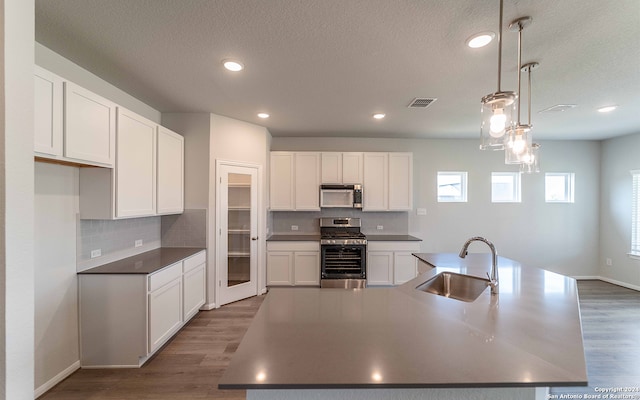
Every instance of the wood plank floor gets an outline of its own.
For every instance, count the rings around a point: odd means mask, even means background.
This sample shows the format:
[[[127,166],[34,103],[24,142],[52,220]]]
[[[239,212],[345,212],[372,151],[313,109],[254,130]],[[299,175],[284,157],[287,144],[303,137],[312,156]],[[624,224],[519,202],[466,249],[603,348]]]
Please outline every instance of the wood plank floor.
[[[39,398],[43,400],[110,399],[245,399],[245,391],[221,391],[217,389],[217,384],[265,296],[259,296],[227,305],[217,310],[200,312],[157,356],[140,369],[98,370],[80,370]],[[640,386],[640,292],[635,291],[599,281],[578,281],[585,348],[590,386],[586,388],[553,388],[551,394],[595,394],[594,387]]]
[[[151,360],[139,369],[81,369],[40,397],[41,400],[71,400],[88,399],[95,400],[110,399],[156,399],[160,400],[187,399],[245,399],[246,394],[243,390],[222,391],[217,389],[218,381],[225,370],[265,296],[258,296],[224,306],[219,309],[201,312],[193,319]]]
[[[640,292],[603,282],[595,281],[578,281],[583,334],[589,386],[581,388],[552,388],[551,393],[556,395],[565,394],[572,394],[591,395],[597,395],[596,387],[603,388],[640,387]],[[640,398],[640,392],[625,393],[630,394]]]

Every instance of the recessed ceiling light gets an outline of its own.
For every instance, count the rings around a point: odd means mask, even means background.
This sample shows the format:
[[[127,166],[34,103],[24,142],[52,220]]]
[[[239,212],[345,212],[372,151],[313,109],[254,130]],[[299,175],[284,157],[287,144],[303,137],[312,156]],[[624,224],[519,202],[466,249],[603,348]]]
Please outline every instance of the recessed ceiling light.
[[[236,72],[240,71],[244,69],[244,65],[238,61],[229,59],[225,59],[227,60],[223,60],[223,65],[227,70],[231,71]]]
[[[476,34],[467,39],[466,43],[468,47],[474,48],[478,48],[483,47],[489,44],[495,37],[495,33],[491,32],[483,32]]]
[[[386,115],[383,113],[375,113],[377,114],[373,114],[373,118],[376,119],[380,120],[381,119],[385,118]]]
[[[607,106],[598,108],[597,111],[602,113],[606,113],[610,112],[614,110],[619,106],[616,105],[610,105],[612,106]]]
[[[265,119],[270,117],[270,114],[266,113],[259,113],[256,115],[260,118]]]

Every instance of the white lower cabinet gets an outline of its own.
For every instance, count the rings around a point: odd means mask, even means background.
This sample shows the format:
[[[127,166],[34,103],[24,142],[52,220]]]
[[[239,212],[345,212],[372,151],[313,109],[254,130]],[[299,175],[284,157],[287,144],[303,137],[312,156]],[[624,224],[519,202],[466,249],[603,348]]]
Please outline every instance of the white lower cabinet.
[[[201,306],[205,304],[206,298],[206,252],[203,251],[183,261],[183,276],[182,280],[183,284],[183,318],[185,322],[191,319],[197,313]]]
[[[177,262],[151,274],[79,274],[80,340],[81,366],[85,368],[120,367],[140,367],[194,316],[205,301],[205,289],[206,250]]]
[[[182,325],[182,284],[181,273],[177,278],[161,287],[149,293],[148,298],[149,311],[148,318],[149,333],[148,350],[150,354],[162,346],[173,334],[179,330]],[[180,263],[168,268],[174,268],[181,270]]]
[[[272,241],[267,243],[267,286],[319,286],[320,282],[320,253],[319,242],[303,241]]]
[[[417,276],[417,260],[412,254],[420,251],[420,244],[416,241],[402,241],[398,242],[382,241],[369,241],[367,248],[367,286],[398,285],[406,282]]]

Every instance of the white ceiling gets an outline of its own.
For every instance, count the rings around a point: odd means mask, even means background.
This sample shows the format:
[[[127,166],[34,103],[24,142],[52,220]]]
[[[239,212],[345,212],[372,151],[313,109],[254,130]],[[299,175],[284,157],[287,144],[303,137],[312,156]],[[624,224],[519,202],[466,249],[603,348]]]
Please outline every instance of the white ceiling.
[[[36,40],[162,112],[210,112],[266,126],[273,136],[328,136],[430,138],[474,138],[479,136],[480,98],[497,90],[497,41],[482,49],[469,49],[464,41],[477,31],[498,31],[499,0],[36,0]],[[516,90],[516,34],[506,28],[511,20],[528,14],[534,22],[523,31],[523,62],[538,61],[541,67],[533,71],[533,113],[534,139],[600,139],[640,132],[640,0],[505,0],[504,11],[503,90]],[[220,62],[228,57],[241,60],[247,68],[238,74],[224,70]],[[426,109],[406,108],[414,97],[434,97],[439,99]],[[565,112],[537,113],[555,104],[577,104],[577,108]],[[614,113],[600,114],[595,108],[612,104],[620,105]],[[255,117],[258,112],[268,112],[273,116],[265,121]],[[370,117],[378,111],[388,116],[379,122]]]

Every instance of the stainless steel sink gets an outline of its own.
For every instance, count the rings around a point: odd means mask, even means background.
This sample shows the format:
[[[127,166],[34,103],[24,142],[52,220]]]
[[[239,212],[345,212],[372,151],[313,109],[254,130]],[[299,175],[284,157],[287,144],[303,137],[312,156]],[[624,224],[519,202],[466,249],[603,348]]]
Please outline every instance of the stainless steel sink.
[[[489,280],[472,276],[448,272],[442,272],[415,288],[418,290],[466,302],[472,302],[486,289],[489,284]]]

